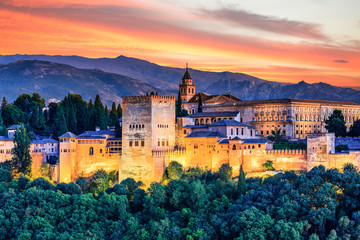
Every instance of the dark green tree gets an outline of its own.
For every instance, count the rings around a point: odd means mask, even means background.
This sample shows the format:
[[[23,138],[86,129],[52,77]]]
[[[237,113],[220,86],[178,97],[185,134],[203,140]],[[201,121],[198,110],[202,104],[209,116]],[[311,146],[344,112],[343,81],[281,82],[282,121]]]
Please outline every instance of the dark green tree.
[[[360,136],[360,119],[359,119],[355,121],[354,122],[350,127],[349,135],[353,137],[356,137]]]
[[[5,126],[9,126],[20,123],[21,122],[26,122],[26,114],[20,109],[16,106],[12,104],[7,104],[2,110],[1,112],[3,120],[3,122]]]
[[[225,163],[223,164],[222,164],[218,171],[219,178],[224,181],[229,181],[232,177],[232,168],[229,164]]]
[[[27,176],[31,176],[31,162],[32,162],[29,149],[30,147],[30,141],[27,134],[26,130],[23,124],[21,123],[19,127],[16,129],[14,139],[14,147],[12,150],[12,154],[11,165],[13,173],[17,176],[21,173],[27,175]]]
[[[7,101],[5,97],[3,97],[1,105],[1,109],[5,107],[7,105]]]
[[[203,104],[201,94],[199,94],[198,105],[198,112],[202,112],[202,106]]]
[[[263,164],[261,165],[269,171],[275,171],[275,168],[273,166],[273,161],[269,160],[268,160]]]
[[[74,111],[76,111],[74,106],[72,105],[74,104],[70,104],[69,107],[69,109],[68,114],[69,114],[68,118],[68,122],[67,127],[68,125],[68,130],[73,133],[78,133],[77,126],[76,112]]]
[[[122,108],[120,104],[118,104],[117,109],[118,118],[121,118],[122,116]]]
[[[325,122],[325,127],[329,133],[330,132],[335,133],[336,138],[337,137],[344,136],[346,135],[346,127],[344,117],[341,111],[342,110],[335,109],[333,112]]]
[[[246,194],[247,190],[247,185],[245,177],[245,174],[243,170],[242,164],[241,164],[239,173],[238,182],[238,192],[241,196],[242,195]]]
[[[68,132],[66,121],[63,109],[61,106],[62,105],[58,105],[56,110],[56,114],[54,119],[52,136],[54,139],[58,139],[58,137],[67,132]]]
[[[109,119],[110,117],[110,126],[115,126],[116,129],[116,126],[114,125],[118,124],[119,119],[117,111],[115,102],[112,103],[112,108],[110,112]]]
[[[182,165],[179,163],[175,161],[172,161],[166,169],[165,171],[168,179],[177,180],[175,179],[180,179],[182,172]]]
[[[282,143],[287,142],[286,136],[282,133],[281,129],[275,128],[275,129],[271,131],[271,136],[270,134],[267,138],[271,141],[273,141],[278,144],[278,143]]]

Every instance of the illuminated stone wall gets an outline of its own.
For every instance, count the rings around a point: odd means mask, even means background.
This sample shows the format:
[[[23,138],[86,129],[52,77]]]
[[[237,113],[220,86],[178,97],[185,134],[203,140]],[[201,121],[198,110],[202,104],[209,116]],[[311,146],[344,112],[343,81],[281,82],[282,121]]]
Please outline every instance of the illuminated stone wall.
[[[154,181],[160,180],[164,170],[164,162],[153,157],[153,150],[162,151],[166,149],[173,149],[175,145],[175,98],[163,96],[141,96],[137,97],[123,97],[122,136],[123,145],[122,156],[120,162],[119,175],[119,179],[124,179],[129,177],[142,181],[147,185]]]

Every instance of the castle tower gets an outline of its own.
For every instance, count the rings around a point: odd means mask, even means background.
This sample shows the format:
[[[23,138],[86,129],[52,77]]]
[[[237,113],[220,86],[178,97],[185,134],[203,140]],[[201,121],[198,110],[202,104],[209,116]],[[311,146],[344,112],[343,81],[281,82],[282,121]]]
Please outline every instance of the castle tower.
[[[188,70],[188,64],[186,64],[186,70],[184,75],[182,79],[182,83],[180,84],[179,85],[179,89],[182,101],[183,102],[188,102],[195,94],[195,86]]]
[[[63,182],[67,183],[71,182],[74,178],[76,173],[75,158],[76,160],[76,135],[70,132],[68,132],[59,137],[59,143],[60,147],[59,152],[59,169],[60,169],[58,182]]]
[[[175,97],[159,96],[138,96],[134,97],[123,97],[122,136],[122,153],[119,170],[119,180],[127,178],[133,178],[137,181],[141,181],[148,186],[151,182],[160,180],[164,169],[164,163],[155,161],[153,157],[153,151],[165,151],[174,149],[175,143]]]

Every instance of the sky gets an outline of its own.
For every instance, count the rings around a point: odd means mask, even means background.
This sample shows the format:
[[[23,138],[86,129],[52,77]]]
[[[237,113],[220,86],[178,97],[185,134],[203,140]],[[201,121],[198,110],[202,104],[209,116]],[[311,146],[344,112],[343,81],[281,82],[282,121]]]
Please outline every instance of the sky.
[[[309,83],[323,82],[342,87],[360,87],[360,0],[229,0],[100,0],[0,0],[0,55],[23,54],[75,55],[93,58],[125,56],[139,58],[165,66],[184,68],[187,61],[191,69],[240,72],[273,81],[296,83],[303,80]]]

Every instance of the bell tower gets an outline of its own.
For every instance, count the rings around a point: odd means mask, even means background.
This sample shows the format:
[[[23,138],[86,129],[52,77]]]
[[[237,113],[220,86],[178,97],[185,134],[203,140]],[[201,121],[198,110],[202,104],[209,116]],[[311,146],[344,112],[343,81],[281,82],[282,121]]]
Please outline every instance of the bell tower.
[[[195,86],[188,70],[188,63],[186,63],[186,70],[184,75],[182,79],[182,83],[180,84],[179,85],[179,89],[182,101],[183,102],[188,102],[195,94]]]

